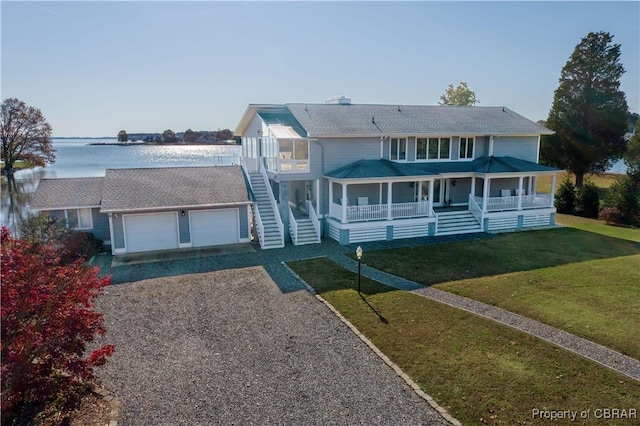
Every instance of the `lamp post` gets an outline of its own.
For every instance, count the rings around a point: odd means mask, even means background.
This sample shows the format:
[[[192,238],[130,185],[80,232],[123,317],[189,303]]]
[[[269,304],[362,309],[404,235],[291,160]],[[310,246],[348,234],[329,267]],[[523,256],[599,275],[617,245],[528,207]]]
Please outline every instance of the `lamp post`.
[[[361,289],[361,260],[363,252],[362,248],[359,245],[356,250],[356,254],[358,261],[358,292],[360,295]]]

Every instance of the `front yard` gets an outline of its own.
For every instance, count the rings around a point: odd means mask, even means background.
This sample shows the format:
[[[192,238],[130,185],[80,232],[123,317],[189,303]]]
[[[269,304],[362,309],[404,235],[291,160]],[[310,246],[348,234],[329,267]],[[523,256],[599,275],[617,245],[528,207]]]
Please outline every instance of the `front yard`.
[[[458,309],[409,293],[393,289],[363,277],[364,301],[355,290],[357,276],[324,258],[289,263],[291,267],[299,274],[414,380],[427,393],[464,424],[528,423],[533,424],[549,422],[533,417],[533,410],[583,410],[604,407],[636,408],[640,395],[640,384],[586,359],[529,335]],[[450,247],[457,252],[482,241],[471,243],[430,246],[410,250],[424,250],[422,261],[433,259],[424,255]],[[473,265],[460,270],[462,274],[472,275]],[[466,257],[456,257],[456,267],[460,267]],[[373,253],[365,253],[368,264],[372,264]],[[395,250],[380,253],[394,256]],[[514,259],[509,265],[523,265]],[[591,416],[592,423],[599,422]]]
[[[640,247],[639,243],[576,229],[565,228],[502,234],[490,239],[370,252],[365,254],[364,262],[370,266],[417,282],[471,298],[532,318],[609,347],[640,360]]]

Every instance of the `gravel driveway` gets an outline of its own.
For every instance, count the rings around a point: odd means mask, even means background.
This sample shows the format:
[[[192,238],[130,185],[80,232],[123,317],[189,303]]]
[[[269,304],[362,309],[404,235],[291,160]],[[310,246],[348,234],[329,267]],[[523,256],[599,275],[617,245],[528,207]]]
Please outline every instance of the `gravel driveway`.
[[[234,424],[447,424],[425,401],[421,399],[332,314],[305,290],[283,294],[261,266],[147,280],[108,287],[96,304],[105,315],[108,341],[117,344],[116,352],[109,362],[98,370],[104,386],[113,391],[123,404],[122,425],[187,424],[191,425]]]

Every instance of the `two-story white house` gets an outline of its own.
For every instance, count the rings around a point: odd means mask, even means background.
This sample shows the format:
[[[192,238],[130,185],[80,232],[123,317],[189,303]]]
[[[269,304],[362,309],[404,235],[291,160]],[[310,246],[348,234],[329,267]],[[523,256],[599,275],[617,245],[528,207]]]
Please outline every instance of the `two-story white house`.
[[[499,230],[513,230],[554,224],[555,211],[553,196],[557,170],[538,164],[541,135],[553,132],[505,107],[476,107],[352,104],[348,98],[340,97],[322,104],[249,105],[234,133],[242,138],[243,165],[254,199],[254,224],[263,247],[281,247],[289,235],[294,244],[318,242],[323,235],[344,244],[360,242]],[[544,175],[552,177],[551,194],[536,193],[536,179]]]

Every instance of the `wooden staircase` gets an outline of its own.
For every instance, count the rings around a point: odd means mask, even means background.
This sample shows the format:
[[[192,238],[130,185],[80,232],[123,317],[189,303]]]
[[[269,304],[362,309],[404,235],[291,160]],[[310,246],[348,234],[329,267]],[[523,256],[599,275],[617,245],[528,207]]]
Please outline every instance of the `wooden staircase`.
[[[320,243],[321,241],[317,231],[312,222],[311,219],[305,218],[299,218],[295,220],[298,229],[293,229],[294,225],[294,222],[290,220],[290,234],[294,245],[300,245]]]
[[[254,209],[254,215],[259,216],[259,220],[254,221],[257,227],[261,224],[262,228],[258,231],[261,247],[265,249],[280,248],[285,246],[284,241],[284,236],[279,227],[276,217],[279,213],[275,211],[271,202],[270,195],[271,188],[266,183],[263,176],[260,172],[250,172],[249,177],[255,200]]]
[[[464,210],[462,211],[443,212],[435,214],[437,218],[436,229],[436,235],[448,235],[468,233],[484,232],[483,228],[471,211]]]

